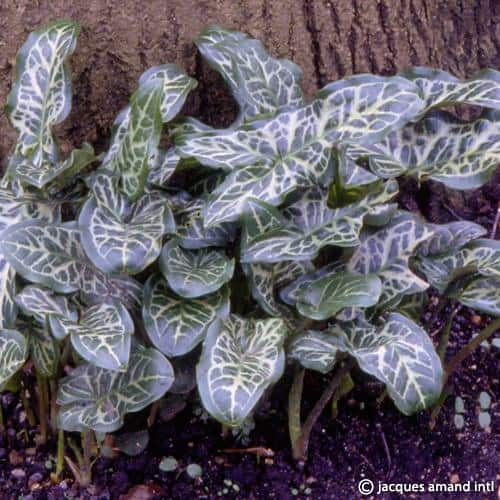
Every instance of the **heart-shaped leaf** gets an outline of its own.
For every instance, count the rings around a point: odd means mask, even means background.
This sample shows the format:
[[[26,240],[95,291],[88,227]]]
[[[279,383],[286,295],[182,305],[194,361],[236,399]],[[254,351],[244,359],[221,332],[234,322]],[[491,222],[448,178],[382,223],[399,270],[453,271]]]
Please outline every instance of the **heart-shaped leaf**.
[[[114,304],[102,303],[88,308],[82,311],[79,321],[75,321],[59,316],[50,315],[49,320],[52,333],[56,339],[62,340],[69,335],[73,346],[79,355],[87,361],[97,366],[111,370],[123,371],[127,369],[130,354],[131,338],[134,331],[134,325],[132,319],[124,306],[117,302]]]
[[[165,194],[159,191],[152,191],[143,195],[135,202],[131,202],[118,191],[118,179],[101,173],[95,177],[93,185],[93,195],[84,204],[79,217],[79,226],[82,232],[82,244],[86,253],[95,266],[107,273],[118,273],[135,274],[140,272],[157,259],[161,251],[163,237],[166,233],[175,231],[175,223]]]
[[[332,370],[335,365],[337,356],[339,349],[336,337],[327,332],[313,331],[308,331],[294,337],[288,346],[287,353],[289,358],[297,360],[304,368],[320,372],[325,374]]]
[[[23,366],[28,356],[28,346],[25,337],[15,330],[5,329],[0,329],[0,388]]]
[[[392,219],[389,225],[371,234],[367,235],[352,256],[347,266],[349,271],[365,274],[376,274],[382,282],[382,292],[378,303],[379,307],[389,304],[396,305],[405,295],[419,292],[428,288],[428,284],[412,272],[409,267],[409,260],[419,245],[431,237],[433,233],[424,223],[414,216],[408,213],[402,212]]]
[[[204,214],[206,227],[226,221],[236,220],[245,209],[246,201],[251,197],[275,205],[282,203],[287,194],[297,189],[307,188],[331,179],[332,146],[342,143],[370,143],[382,140],[390,131],[405,123],[418,113],[423,105],[418,95],[418,88],[406,80],[396,77],[389,78],[358,75],[329,85],[320,91],[313,102],[296,109],[282,111],[269,120],[258,120],[244,126],[220,131],[206,131],[184,134],[177,138],[178,150],[181,157],[194,157],[203,164],[212,167],[232,171],[221,186],[215,190]],[[361,120],[361,107],[364,113]]]
[[[338,349],[355,357],[361,369],[385,383],[388,393],[400,411],[408,415],[432,406],[441,394],[443,380],[443,372],[440,360],[426,332],[406,317],[397,313],[391,313],[380,328],[365,322],[338,323],[329,330],[330,335],[337,337]]]
[[[145,298],[142,312],[144,325],[149,338],[153,345],[168,357],[181,356],[193,350],[204,338],[208,328],[216,318],[225,318],[229,313],[229,289],[224,287],[213,293],[199,298],[191,299],[181,298],[175,295],[169,288],[165,279],[160,276],[151,276],[147,282],[144,289]]]
[[[211,66],[221,74],[240,106],[240,116],[238,121],[249,121],[260,115],[272,113],[285,106],[301,106],[304,101],[302,91],[299,84],[302,74],[301,69],[289,60],[271,58],[261,43],[243,33],[224,29],[218,26],[212,26],[205,29],[195,42],[201,53],[208,61]]]
[[[58,147],[52,133],[52,127],[65,119],[71,109],[71,78],[65,61],[74,51],[80,29],[78,24],[70,21],[57,21],[32,33],[19,51],[16,62],[16,78],[12,90],[7,98],[6,113],[12,126],[18,131],[19,135],[15,152],[9,165],[9,175],[13,178],[16,174],[17,167],[26,163],[31,163],[31,173],[35,173],[35,178],[25,174],[23,180],[31,184],[41,186],[50,180],[52,167],[58,163],[59,157]]]
[[[280,319],[246,320],[231,314],[225,321],[217,320],[209,327],[199,364],[197,366],[197,379],[198,387],[203,404],[207,411],[215,418],[226,425],[234,427],[240,425],[250,414],[266,389],[280,378],[284,368],[285,360],[283,346],[287,331],[284,321]]]
[[[10,265],[25,278],[35,283],[47,286],[59,293],[67,293],[80,291],[87,297],[98,297],[102,301],[111,298],[123,299],[132,304],[140,290],[128,277],[124,281],[123,277],[108,276],[94,267],[87,257],[82,247],[80,231],[74,223],[48,225],[42,221],[31,220],[11,226],[0,235],[0,250],[6,257]]]
[[[170,287],[174,292],[183,297],[194,298],[209,294],[217,290],[230,280],[234,271],[234,259],[229,259],[223,251],[212,249],[188,250],[181,248],[175,239],[167,243],[163,248],[160,258],[160,268]]]
[[[34,285],[28,285],[15,297],[15,302],[26,316],[35,318],[41,325],[45,324],[48,316],[55,315],[68,319],[70,321],[78,321],[78,312],[71,308],[67,297],[56,295],[52,290],[42,287]]]
[[[135,345],[132,351],[127,372],[121,372],[109,370],[90,364],[79,365],[71,374],[61,380],[57,397],[57,404],[61,406],[58,418],[58,427],[64,430],[72,432],[81,432],[89,429],[99,432],[113,432],[122,426],[125,414],[140,411],[151,403],[161,398],[173,383],[174,377],[172,368],[168,360],[157,350]]]
[[[464,122],[445,112],[434,111],[418,122],[393,131],[380,143],[354,145],[347,148],[347,154],[355,159],[368,158],[370,168],[377,176],[385,178],[397,177],[401,175],[414,175],[420,179],[429,178],[443,183],[453,189],[474,189],[487,182],[500,159],[500,117],[498,112],[486,112],[475,122]]]
[[[299,312],[304,316],[317,320],[323,320],[332,317],[343,309],[349,307],[358,307],[365,308],[373,306],[377,303],[382,291],[381,280],[374,274],[361,275],[344,272],[338,273],[334,272],[315,280],[299,293],[298,300],[296,306]]]

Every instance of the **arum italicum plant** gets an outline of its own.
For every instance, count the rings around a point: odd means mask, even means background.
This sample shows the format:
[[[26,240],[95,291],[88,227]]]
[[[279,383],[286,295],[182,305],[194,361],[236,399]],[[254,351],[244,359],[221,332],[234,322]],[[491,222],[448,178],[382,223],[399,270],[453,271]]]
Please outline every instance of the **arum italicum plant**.
[[[64,432],[82,432],[82,451],[69,439],[75,458],[66,453],[66,461],[82,484],[90,481],[91,462],[97,447],[122,427],[127,414],[141,411],[170,392],[186,397],[196,384],[204,409],[226,427],[242,428],[288,365],[294,365],[296,374],[290,393],[290,434],[296,458],[305,458],[310,430],[330,397],[337,398],[352,383],[350,372],[357,368],[382,382],[398,409],[408,415],[435,405],[450,371],[477,343],[476,339],[446,368],[418,318],[430,285],[459,303],[500,317],[500,246],[478,225],[464,220],[438,226],[399,208],[395,200],[400,175],[434,180],[456,189],[475,189],[487,181],[500,159],[500,73],[488,70],[462,81],[445,72],[419,68],[391,77],[356,75],[328,85],[307,102],[300,86],[301,70],[289,61],[272,58],[260,43],[244,34],[217,27],[207,28],[195,43],[204,57],[222,76],[239,105],[240,113],[231,127],[219,131],[191,118],[176,117],[196,82],[175,65],[167,64],[148,69],[141,77],[129,105],[118,114],[108,151],[97,157],[87,143],[62,159],[53,128],[69,114],[72,89],[67,60],[75,48],[79,26],[62,20],[32,33],[18,54],[15,82],[7,100],[6,114],[19,135],[0,188],[0,382],[3,388],[19,387],[29,413],[27,393],[30,370],[36,372],[41,440],[46,440],[48,414],[59,433],[58,474],[62,469],[65,446]],[[300,406],[304,369],[317,371],[331,377],[325,393],[302,424]],[[457,104],[481,105],[486,111],[474,122],[464,122],[439,108]],[[478,338],[493,334],[499,325],[496,319]],[[163,134],[175,145],[165,150],[159,144]]]

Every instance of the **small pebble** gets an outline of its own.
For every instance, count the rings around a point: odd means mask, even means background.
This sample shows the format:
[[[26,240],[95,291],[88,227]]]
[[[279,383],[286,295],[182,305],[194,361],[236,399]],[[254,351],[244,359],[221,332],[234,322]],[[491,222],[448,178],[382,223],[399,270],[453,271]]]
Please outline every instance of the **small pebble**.
[[[41,474],[42,473],[36,472],[29,477],[29,481],[32,482],[39,482],[43,479],[43,475]]]
[[[489,413],[487,412],[480,412],[478,416],[479,424],[481,428],[485,429],[489,427],[491,424],[491,417]]]
[[[24,479],[26,476],[25,470],[17,468],[11,471],[11,475],[16,479],[21,480],[19,479]]]
[[[483,391],[480,394],[479,398],[479,402],[481,407],[481,409],[486,410],[490,408],[491,402],[491,397],[487,392]]]
[[[192,463],[194,464],[189,464],[186,469],[186,473],[192,478],[194,479],[200,477],[202,474],[202,469],[198,464]]]
[[[11,450],[9,454],[9,461],[11,465],[16,466],[21,464],[25,461],[23,455],[16,450]]]
[[[161,460],[159,464],[159,469],[164,472],[170,472],[176,470],[178,466],[178,461],[173,457],[166,457]]]
[[[480,325],[482,321],[482,320],[481,316],[475,314],[471,316],[471,322],[476,325]]]
[[[453,484],[455,484],[459,482],[460,480],[460,478],[458,474],[454,473],[455,474],[451,474],[450,478],[450,482]]]

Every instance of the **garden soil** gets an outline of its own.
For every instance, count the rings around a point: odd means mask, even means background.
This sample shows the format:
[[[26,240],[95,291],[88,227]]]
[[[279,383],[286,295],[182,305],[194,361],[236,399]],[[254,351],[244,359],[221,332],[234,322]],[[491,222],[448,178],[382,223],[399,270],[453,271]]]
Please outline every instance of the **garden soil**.
[[[0,436],[0,499],[47,499],[82,498],[135,500],[182,498],[321,499],[360,498],[356,485],[363,478],[387,483],[456,484],[497,481],[500,442],[498,438],[498,350],[490,345],[482,346],[453,379],[453,390],[431,431],[427,413],[407,418],[399,414],[388,400],[379,401],[381,385],[356,374],[356,389],[345,398],[335,419],[327,409],[313,432],[307,463],[296,463],[290,455],[286,425],[287,376],[257,413],[255,429],[245,443],[232,436],[222,438],[220,426],[193,413],[199,406],[194,396],[174,418],[160,418],[152,428],[149,449],[136,457],[99,458],[94,466],[95,483],[88,489],[79,489],[68,472],[58,486],[50,483],[55,443],[34,448],[35,429],[29,429],[18,398],[9,393],[2,395],[7,428]],[[16,51],[32,29],[56,18],[74,18],[83,25],[76,52],[71,62],[74,84],[73,112],[57,131],[64,151],[88,141],[100,152],[106,148],[113,119],[135,89],[138,76],[150,66],[175,61],[200,82],[183,111],[218,127],[230,124],[237,111],[220,78],[209,69],[196,52],[193,40],[205,25],[214,23],[245,31],[262,40],[274,56],[290,58],[304,69],[303,85],[308,97],[329,81],[363,71],[391,75],[409,66],[425,65],[443,68],[465,78],[485,67],[500,68],[500,2],[495,0],[273,0],[107,0],[66,1],[62,0],[3,0],[0,4],[0,101],[5,101],[13,74]],[[498,173],[486,187],[468,194],[453,193],[431,182],[420,188],[411,182],[403,184],[399,202],[406,208],[423,213],[431,221],[440,223],[462,218],[478,222],[491,231],[500,197],[500,177]],[[490,320],[464,308],[456,317],[451,334],[450,355],[463,345]],[[319,396],[327,380],[309,373],[305,381],[304,415]],[[16,137],[4,115],[0,115],[0,160],[3,165]],[[480,391],[493,395],[492,424],[484,430],[478,422]],[[404,494],[404,498],[497,498],[497,490],[489,493],[460,493],[454,496],[431,493]],[[454,397],[461,396],[465,403],[464,428],[455,427]],[[179,461],[173,473],[159,470],[160,459],[171,456]],[[274,456],[261,457],[234,449],[269,448]],[[127,421],[127,429],[141,428],[147,415],[138,414]],[[202,467],[202,475],[194,480],[186,472],[187,465],[195,463]],[[437,330],[451,312],[446,307],[430,327]],[[432,299],[423,320],[428,321],[436,304]],[[386,492],[377,499],[403,498]]]

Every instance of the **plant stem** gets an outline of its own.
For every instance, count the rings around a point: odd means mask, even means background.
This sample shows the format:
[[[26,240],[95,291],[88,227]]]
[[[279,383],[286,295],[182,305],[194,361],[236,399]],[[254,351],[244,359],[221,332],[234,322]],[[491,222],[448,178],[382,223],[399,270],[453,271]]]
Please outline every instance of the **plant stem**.
[[[437,350],[437,352],[442,362],[444,362],[449,340],[449,336],[451,331],[452,324],[455,316],[460,308],[456,307],[452,312],[448,318],[446,323],[441,333],[439,340],[439,344]]]
[[[54,434],[57,430],[57,422],[58,408],[56,403],[57,395],[57,382],[53,379],[49,379],[50,389],[50,426]]]
[[[500,317],[494,320],[466,345],[451,358],[445,366],[444,383],[445,383],[456,368],[458,366],[484,341],[486,340],[497,331],[500,330]]]
[[[56,464],[55,479],[58,480],[63,471],[64,467],[64,448],[65,450],[64,441],[64,432],[61,428],[58,432],[57,449],[57,457]]]
[[[331,380],[324,392],[311,411],[302,427],[302,431],[293,448],[293,455],[296,460],[306,460],[309,442],[311,432],[315,424],[328,402],[332,397],[335,391],[342,381],[345,376],[353,367],[355,363],[354,359],[348,358],[344,363],[337,371]]]
[[[148,428],[153,426],[156,420],[158,411],[160,406],[160,401],[158,400],[153,403],[151,407],[149,415],[147,419],[147,424]]]
[[[92,431],[85,431],[81,433],[83,455],[83,459],[80,466],[80,470],[81,486],[85,487],[86,486],[90,485],[92,477],[92,450],[93,442]]]
[[[36,370],[36,376],[39,393],[38,395],[39,409],[40,431],[40,436],[39,443],[44,445],[47,441],[47,437],[48,403],[48,396],[47,379],[39,374]]]
[[[294,376],[291,387],[290,388],[288,400],[288,424],[290,441],[292,449],[300,436],[301,430],[301,403],[305,370],[301,367],[297,367]]]

